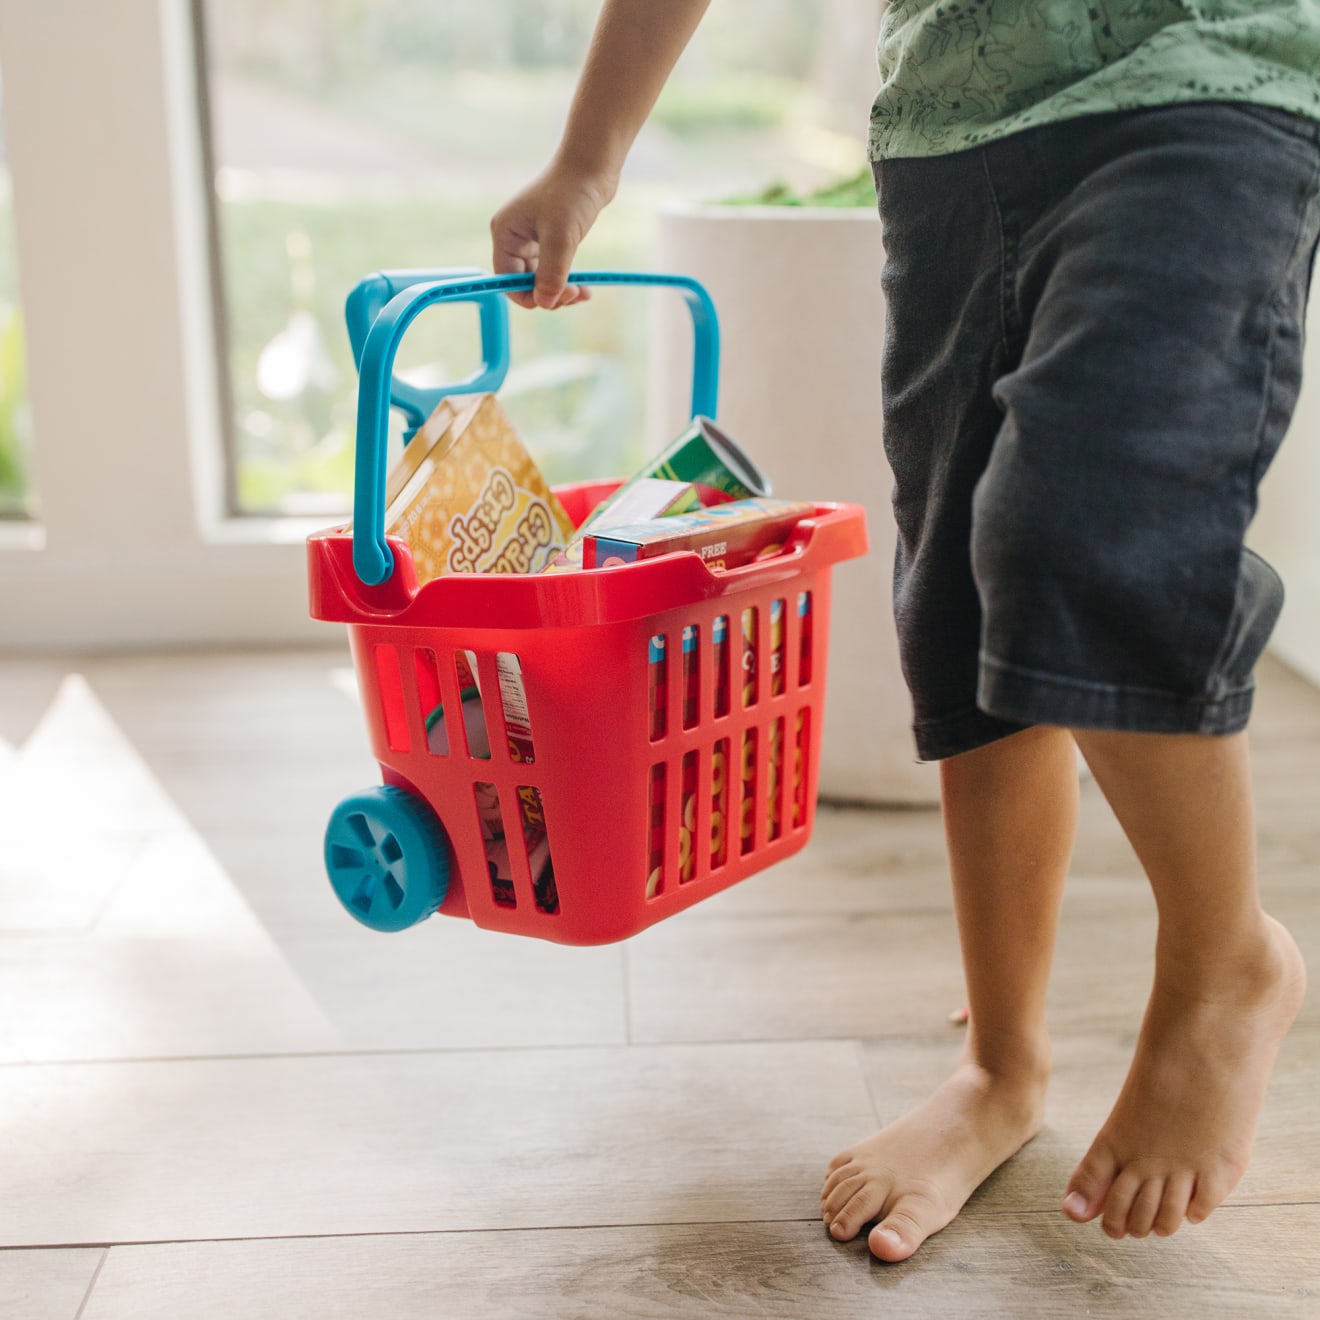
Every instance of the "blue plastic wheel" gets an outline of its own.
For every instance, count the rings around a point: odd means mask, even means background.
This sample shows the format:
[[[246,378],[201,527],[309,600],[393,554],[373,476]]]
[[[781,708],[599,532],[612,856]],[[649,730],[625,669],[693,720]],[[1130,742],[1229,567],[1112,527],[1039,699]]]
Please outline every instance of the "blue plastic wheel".
[[[356,919],[373,930],[389,932],[401,931],[427,918],[442,904],[449,884],[450,860],[447,837],[429,806],[414,794],[394,786],[377,786],[344,799],[332,812],[325,837],[325,863],[330,882],[342,905]]]

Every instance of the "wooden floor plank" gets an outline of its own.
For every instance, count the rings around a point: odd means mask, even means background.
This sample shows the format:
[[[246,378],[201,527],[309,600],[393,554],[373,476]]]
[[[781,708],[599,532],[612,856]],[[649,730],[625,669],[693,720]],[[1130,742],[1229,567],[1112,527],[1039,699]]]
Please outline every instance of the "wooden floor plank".
[[[633,1040],[640,1042],[693,1040],[838,1038],[923,1034],[942,1022],[963,1000],[962,976],[951,914],[865,912],[851,915],[781,916],[665,923],[635,939],[629,949],[629,1000]]]
[[[1208,1317],[1218,1320],[1313,1320],[1320,1302],[1320,1259],[1310,1245],[1320,1236],[1320,1206],[1229,1210],[1207,1224],[1165,1240],[1111,1243],[1097,1229],[1075,1226],[1054,1215],[1003,1215],[951,1225],[910,1262],[890,1267],[870,1259],[863,1243],[834,1244],[817,1222],[779,1222],[256,1242],[113,1248],[83,1320],[231,1320],[236,1316],[316,1316],[320,1320],[409,1320],[448,1315],[470,1320],[727,1320],[851,1320],[864,1315],[892,1315],[914,1320],[984,1317],[1038,1320],[1081,1315],[1102,1320]]]
[[[82,1249],[0,1250],[0,1312],[9,1320],[74,1320],[104,1254],[101,1248]]]
[[[938,1028],[965,999],[952,906],[946,893],[942,910],[808,914],[671,920],[633,940],[629,949],[629,998],[633,1040],[664,1041],[922,1036]],[[1057,1031],[1136,1029],[1151,982],[1156,925],[1153,901],[1145,881],[1081,876],[1072,879],[1066,895],[1051,986],[1050,1018]],[[1314,887],[1304,882],[1271,889],[1270,905],[1305,948],[1320,949],[1320,908]],[[1320,1023],[1320,983],[1310,988],[1299,1022]]]
[[[280,944],[289,965],[333,1025],[345,1049],[398,1050],[625,1044],[628,1035],[624,977],[625,950],[619,945],[574,949],[538,940],[508,938],[447,917],[395,935],[380,935],[341,918],[336,929],[309,937],[285,936]]]
[[[809,1042],[797,1044],[489,1051],[422,1054],[0,1068],[0,1111],[6,1123],[5,1194],[0,1200],[0,1244],[78,1244],[203,1238],[793,1218],[815,1215],[827,1160],[875,1118],[853,1043]]]

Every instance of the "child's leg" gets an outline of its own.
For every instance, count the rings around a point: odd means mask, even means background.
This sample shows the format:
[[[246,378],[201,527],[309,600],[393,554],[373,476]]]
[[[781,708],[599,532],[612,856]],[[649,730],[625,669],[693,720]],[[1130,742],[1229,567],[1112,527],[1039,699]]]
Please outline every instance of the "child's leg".
[[[1145,1107],[1176,1104],[1224,1154],[1217,1175],[1244,1159],[1274,1049],[1291,1013],[1282,999],[1259,1010],[1260,1040],[1238,1040],[1235,1067],[1254,1078],[1240,1095],[1224,1073],[1210,1105],[1187,1094],[1187,1038],[1207,1054],[1229,1050],[1229,1006],[1175,996],[1211,966],[1171,952],[1197,936],[1181,910],[1250,882],[1244,832],[1245,766],[1209,768],[1248,719],[1253,668],[1282,604],[1278,577],[1243,545],[1259,481],[1287,428],[1300,386],[1301,332],[1310,267],[1320,229],[1320,127],[1296,117],[1234,106],[1194,105],[1084,119],[1012,136],[977,151],[879,166],[886,253],[885,445],[894,473],[898,530],[894,605],[920,755],[955,759],[946,777],[959,912],[981,892],[993,910],[1024,900],[1020,874],[991,864],[994,848],[959,864],[957,799],[982,765],[1019,782],[998,855],[1011,859],[1033,820],[1033,788],[998,762],[1022,727],[1145,729],[1162,749],[1145,783],[1130,756],[1102,779],[1150,870],[1163,913],[1158,982],[1128,1088],[1073,1184],[1130,1230],[1166,1213],[1136,1161]],[[892,1219],[901,1195],[913,1240],[948,1222],[980,1177],[1012,1151],[1003,1080],[975,1055],[929,1104],[837,1161],[824,1197],[828,1220],[855,1234],[869,1200]],[[1012,975],[1020,929],[981,925],[963,922],[970,992],[979,966]],[[1220,785],[1213,873],[1191,851],[1208,777]],[[1276,926],[1257,923],[1256,972],[1272,947],[1286,981],[1298,955]],[[1169,1141],[1173,1201],[1187,1179],[1187,1145]],[[916,1244],[872,1234],[871,1246],[885,1258],[902,1259]],[[1199,1215],[1217,1196],[1208,1167],[1192,1204]],[[1229,998],[1240,1023],[1251,996],[1240,983]],[[1244,918],[1234,934],[1250,949],[1251,923]],[[1035,1129],[1017,1116],[1018,1143]]]
[[[1028,729],[941,763],[942,798],[970,1014],[966,1054],[952,1076],[917,1110],[834,1158],[822,1195],[823,1217],[836,1239],[851,1239],[870,1219],[881,1219],[867,1239],[874,1254],[891,1262],[909,1257],[926,1237],[949,1224],[978,1185],[1040,1129],[1049,1064],[1045,1000],[1064,881],[1072,849],[1077,814],[1078,780],[1075,744],[1066,730]]]
[[[1256,889],[1255,836],[1246,737],[1078,732],[1076,738],[1149,876],[1159,911],[1155,982],[1133,1063],[1115,1108],[1069,1183],[1064,1210],[1077,1221],[1100,1217],[1110,1237],[1168,1235],[1185,1219],[1199,1223],[1223,1200],[1245,1171],[1267,1083],[1280,1044],[1300,1007],[1306,985],[1303,959],[1288,933],[1261,910]]]

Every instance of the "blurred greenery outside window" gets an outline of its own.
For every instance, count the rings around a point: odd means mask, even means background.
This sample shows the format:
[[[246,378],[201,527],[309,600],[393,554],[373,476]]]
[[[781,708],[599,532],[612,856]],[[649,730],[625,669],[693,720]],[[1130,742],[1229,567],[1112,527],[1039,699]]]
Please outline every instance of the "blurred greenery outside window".
[[[0,518],[25,518],[34,514],[35,505],[29,473],[31,446],[31,423],[27,392],[24,327],[19,299],[10,174],[4,148],[3,124],[0,120]],[[0,106],[3,102],[3,90],[0,84]]]
[[[234,513],[334,515],[349,508],[357,382],[343,319],[343,299],[360,277],[376,269],[491,265],[488,222],[495,209],[543,167],[556,143],[598,8],[597,0],[490,0],[480,5],[413,0],[204,0],[199,9],[205,55],[229,377],[230,502]],[[862,166],[876,0],[717,0],[632,153],[619,195],[603,214],[579,254],[579,268],[650,269],[656,210],[666,199],[720,200],[782,180],[796,188],[816,185]],[[629,472],[643,457],[649,299],[673,294],[603,289],[587,305],[551,315],[511,308],[512,365],[500,398],[549,479],[559,481]],[[398,372],[416,384],[436,385],[469,375],[480,357],[475,308],[465,305],[423,313],[403,342]],[[853,24],[846,35],[824,21],[826,11]],[[859,57],[855,32],[869,32]]]

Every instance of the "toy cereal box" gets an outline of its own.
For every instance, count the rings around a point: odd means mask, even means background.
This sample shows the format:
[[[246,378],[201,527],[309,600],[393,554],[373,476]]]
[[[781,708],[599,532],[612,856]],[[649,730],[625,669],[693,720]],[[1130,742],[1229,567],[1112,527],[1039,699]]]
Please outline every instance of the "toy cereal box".
[[[695,484],[656,478],[641,478],[628,483],[610,505],[608,511],[592,518],[589,523],[594,529],[634,523],[690,511],[700,507],[700,496]],[[567,549],[553,558],[544,571],[550,573],[580,571],[583,567],[583,550],[586,533],[580,528],[569,541]]]
[[[474,400],[467,398],[458,401],[447,395],[437,406],[404,449],[398,461],[387,476],[385,496],[387,510],[396,499],[424,459],[429,455],[457,417],[477,406]]]
[[[711,567],[732,568],[751,561],[785,539],[800,519],[810,516],[816,507],[806,502],[753,498],[716,505],[696,512],[673,515],[627,526],[613,526],[584,538],[583,564],[585,568],[608,567],[682,550],[695,550]]]
[[[603,518],[609,516],[611,525],[620,525],[620,519],[613,514],[613,505],[627,497],[632,485],[653,478],[661,478],[709,487],[733,499],[758,496],[769,496],[772,492],[769,480],[743,450],[709,418],[699,416],[658,455],[652,458],[636,476],[598,506],[584,523],[582,531],[594,531],[604,526]]]
[[[386,510],[386,532],[408,541],[420,584],[447,573],[532,573],[541,571],[565,547],[572,530],[571,522],[544,480],[494,395],[480,395],[468,408],[451,407],[443,429],[419,459],[406,452],[436,430],[428,423],[404,452],[410,470]]]

